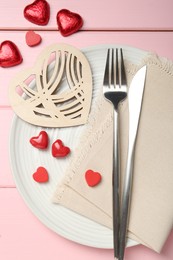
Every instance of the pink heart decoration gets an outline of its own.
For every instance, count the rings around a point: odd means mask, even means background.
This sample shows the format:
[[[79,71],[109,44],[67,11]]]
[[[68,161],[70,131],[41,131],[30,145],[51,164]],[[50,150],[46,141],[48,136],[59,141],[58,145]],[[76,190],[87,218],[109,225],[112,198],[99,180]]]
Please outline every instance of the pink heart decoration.
[[[35,46],[41,43],[42,39],[40,35],[35,33],[34,31],[28,31],[26,34],[25,38],[26,40],[27,45],[31,47]]]

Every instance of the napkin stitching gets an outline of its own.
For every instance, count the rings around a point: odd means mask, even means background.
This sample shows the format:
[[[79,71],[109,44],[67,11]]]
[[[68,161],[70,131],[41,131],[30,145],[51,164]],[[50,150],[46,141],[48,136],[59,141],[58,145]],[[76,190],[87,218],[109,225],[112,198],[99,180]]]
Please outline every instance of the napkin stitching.
[[[153,54],[145,58],[144,59],[141,63],[139,67],[133,64],[128,63],[127,69],[130,74],[133,75],[137,72],[137,70],[141,68],[142,66],[147,65],[154,65],[158,67],[159,67],[160,70],[165,72],[172,77],[173,77],[173,65],[172,61],[168,59],[163,57],[159,57],[155,54]]]
[[[125,66],[126,72],[132,76],[134,76],[141,67],[145,65],[154,65],[160,68],[160,70],[165,72],[172,77],[173,77],[173,62],[170,60],[166,58],[157,56],[158,55],[151,53],[153,54],[151,54],[143,59],[140,64],[139,66],[132,63],[126,60],[125,62]],[[128,81],[128,78],[127,79]],[[132,78],[131,79],[132,81]]]
[[[66,179],[66,184],[70,184],[69,183],[73,178],[76,173],[76,171],[81,164],[81,160],[83,160],[85,158],[89,151],[93,146],[93,145],[97,144],[106,130],[111,124],[113,120],[112,115],[112,113],[109,113],[108,117],[106,119],[103,123],[101,127],[94,133],[91,134],[91,132],[90,132],[91,136],[89,142],[88,140],[88,144],[84,147],[86,148],[84,149],[82,144],[83,142],[81,144],[82,150],[80,149],[79,148],[78,152],[81,150],[80,156],[77,159],[73,164],[75,165],[69,165],[71,166],[72,174],[67,177],[69,177],[67,181]]]
[[[76,172],[80,166],[81,165],[81,161],[86,157],[92,147],[98,143],[104,133],[111,125],[113,121],[112,113],[109,113],[108,115],[101,126],[96,132],[92,133],[92,132],[91,128],[90,130],[82,141],[81,143],[81,147],[83,148],[78,148],[75,151],[81,155],[77,157],[75,161],[71,160],[70,164],[69,165],[70,173],[69,175],[67,170],[66,175],[62,181],[61,185],[59,185],[58,190],[57,188],[53,197],[53,201],[56,202],[60,201],[65,191],[65,190],[70,183],[73,179],[76,174]],[[86,139],[88,135],[92,135],[91,136],[86,146],[82,145],[83,144],[84,144]],[[84,149],[83,149],[84,146],[86,148]]]

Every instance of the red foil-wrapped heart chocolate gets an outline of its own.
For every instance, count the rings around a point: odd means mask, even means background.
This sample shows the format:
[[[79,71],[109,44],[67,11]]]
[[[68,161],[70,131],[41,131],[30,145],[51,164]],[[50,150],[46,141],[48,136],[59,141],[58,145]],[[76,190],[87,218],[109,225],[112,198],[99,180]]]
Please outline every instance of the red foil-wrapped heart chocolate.
[[[61,9],[57,14],[57,20],[58,28],[60,32],[63,36],[68,36],[76,32],[81,28],[83,24],[83,20],[81,16],[78,14],[70,11],[66,9]]]
[[[0,46],[0,66],[5,68],[17,65],[21,63],[23,59],[21,54],[17,46],[11,41],[7,41],[9,40],[2,42]]]
[[[47,1],[45,0],[36,0],[31,4],[25,7],[24,12],[24,17],[29,21],[35,24],[40,25],[45,25],[49,22],[50,14],[50,7]]]

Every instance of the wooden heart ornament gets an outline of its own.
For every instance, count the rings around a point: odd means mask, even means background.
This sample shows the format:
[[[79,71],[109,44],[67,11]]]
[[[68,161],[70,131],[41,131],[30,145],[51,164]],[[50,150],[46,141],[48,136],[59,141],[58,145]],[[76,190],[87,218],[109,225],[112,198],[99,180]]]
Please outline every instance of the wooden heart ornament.
[[[26,6],[24,10],[24,17],[29,21],[35,24],[40,25],[46,25],[48,23],[50,16],[50,7],[47,1],[45,0],[37,0],[35,1],[29,5]]]
[[[81,16],[78,14],[70,11],[66,9],[61,9],[57,14],[57,20],[58,28],[60,32],[63,36],[68,36],[76,32],[81,28],[83,24],[83,20]]]
[[[34,174],[33,173],[33,178],[36,182],[43,183],[47,182],[49,180],[49,176],[47,170],[43,167],[38,167],[38,168]]]
[[[85,174],[85,179],[88,185],[88,186],[93,187],[97,185],[101,182],[102,177],[100,173],[98,172],[96,172],[92,170],[87,170]]]
[[[5,41],[1,43],[0,48],[0,66],[5,68],[8,67],[14,66],[20,64],[23,60],[22,56],[17,46],[11,41]]]
[[[14,78],[11,81],[9,89],[9,97],[11,105],[15,113],[21,118],[27,122],[36,125],[44,127],[64,127],[85,124],[88,118],[92,95],[92,73],[88,62],[84,54],[74,47],[66,44],[54,44],[45,49],[38,58],[34,66],[21,72]]]

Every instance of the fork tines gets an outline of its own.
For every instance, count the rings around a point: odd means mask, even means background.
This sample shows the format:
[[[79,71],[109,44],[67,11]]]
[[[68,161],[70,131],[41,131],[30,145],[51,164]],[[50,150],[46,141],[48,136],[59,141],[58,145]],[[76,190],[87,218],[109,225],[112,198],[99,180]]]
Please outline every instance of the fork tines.
[[[123,56],[123,52],[121,47],[120,49],[116,48],[115,51],[113,48],[109,48],[108,50],[106,62],[105,74],[103,84],[106,85],[113,86],[115,87],[114,81],[115,83],[116,81],[116,85],[121,87],[121,86],[126,84],[126,77],[124,63]]]

